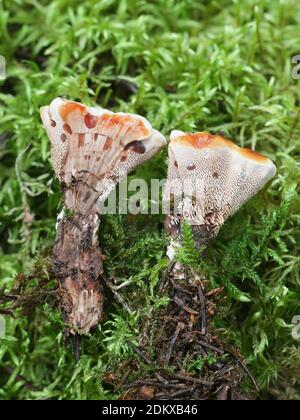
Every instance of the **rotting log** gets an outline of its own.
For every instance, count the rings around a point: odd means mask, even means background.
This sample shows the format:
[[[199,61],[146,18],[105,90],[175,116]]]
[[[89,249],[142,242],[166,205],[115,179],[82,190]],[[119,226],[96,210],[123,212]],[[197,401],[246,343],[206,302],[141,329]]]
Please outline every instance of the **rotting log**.
[[[61,295],[61,299],[63,311],[67,323],[84,333],[88,333],[101,319],[103,307],[103,289],[101,281],[101,275],[103,271],[103,258],[101,250],[98,243],[98,237],[99,217],[97,214],[91,215],[83,215],[79,213],[71,217],[64,216],[57,222],[57,232],[54,250],[54,258],[53,263],[55,276],[60,280]]]

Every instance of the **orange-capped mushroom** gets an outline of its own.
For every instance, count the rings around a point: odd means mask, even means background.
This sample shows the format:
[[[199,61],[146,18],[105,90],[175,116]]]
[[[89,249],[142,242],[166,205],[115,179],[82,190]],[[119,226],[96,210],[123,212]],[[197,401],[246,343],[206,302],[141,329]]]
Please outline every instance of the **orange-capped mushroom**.
[[[252,150],[238,147],[233,142],[218,135],[213,135],[207,132],[187,133],[180,131],[173,131],[170,136],[169,151],[169,169],[164,201],[167,207],[172,200],[172,209],[167,222],[170,232],[180,235],[180,225],[184,219],[188,220],[193,227],[198,243],[205,242],[216,235],[223,223],[266,184],[269,180],[275,176],[276,168],[271,160]]]
[[[68,211],[68,216],[62,212],[58,219],[56,240],[54,251],[54,272],[60,281],[63,312],[72,333],[88,333],[102,318],[103,297],[101,280],[103,255],[98,245],[97,235],[103,203],[119,181],[135,168],[155,155],[165,144],[165,138],[142,116],[123,113],[114,113],[104,109],[88,107],[79,103],[57,98],[48,106],[41,108],[41,117],[51,143],[52,160],[55,172],[61,183],[64,195],[64,206]]]

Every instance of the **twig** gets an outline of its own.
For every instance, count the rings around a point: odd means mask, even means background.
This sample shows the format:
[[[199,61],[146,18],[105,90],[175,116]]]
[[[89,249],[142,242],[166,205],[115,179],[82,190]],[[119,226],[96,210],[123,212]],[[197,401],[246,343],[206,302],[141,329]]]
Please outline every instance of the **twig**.
[[[169,276],[169,274],[173,268],[175,264],[175,261],[171,261],[167,268],[163,271],[161,284],[158,291],[158,294],[161,295],[164,291],[168,282]]]
[[[185,305],[183,301],[176,295],[175,295],[173,300],[180,308],[184,310],[190,314],[194,315],[198,315],[200,313],[192,309]]]
[[[226,347],[226,351],[227,351],[236,359],[239,364],[245,371],[249,377],[255,387],[256,391],[259,392],[260,390],[260,389],[252,373],[241,359],[240,357],[235,350],[228,347]]]
[[[151,365],[152,363],[150,359],[136,346],[132,343],[128,341],[127,340],[128,345],[148,364]]]
[[[206,341],[199,340],[199,344],[202,346],[207,348],[220,354],[224,354],[224,351],[210,344],[205,342]]]
[[[3,300],[3,302],[12,301],[12,300],[14,301],[19,299],[19,296],[10,294],[3,293],[3,294],[0,294],[0,299],[1,303]],[[0,292],[1,293],[1,290]]]
[[[202,347],[204,346],[200,346],[199,349],[202,356],[202,357],[207,358],[208,354],[204,348]]]
[[[130,367],[125,373],[121,379],[118,385],[117,384],[117,389],[120,389],[124,384],[130,374],[132,370]]]
[[[154,384],[154,382],[150,381],[135,381],[135,382],[128,384],[124,384],[124,388],[131,388],[145,386],[153,386]]]
[[[239,359],[237,359],[239,364],[240,364],[240,365],[245,371],[248,375],[252,382],[255,387],[256,391],[259,392],[260,390],[260,389],[253,375],[246,365]]]
[[[170,394],[170,397],[173,398],[185,395],[187,394],[192,395],[193,393],[197,388],[197,386],[193,386],[192,388],[188,387],[185,389],[176,391]]]
[[[123,281],[121,284],[117,285],[114,286],[114,290],[116,291],[121,289],[131,284],[132,282],[132,280],[130,279]]]
[[[201,335],[205,336],[206,334],[206,322],[207,324],[206,317],[206,308],[205,299],[202,288],[199,284],[197,287],[201,306],[200,328],[200,331]]]
[[[77,361],[79,361],[80,357],[81,349],[81,336],[79,334],[75,334],[74,338],[73,339],[74,351],[74,355]]]
[[[192,296],[194,294],[176,283],[174,279],[170,277],[170,280],[174,288],[185,294]]]
[[[208,298],[213,296],[216,295],[220,294],[224,289],[224,287],[218,287],[220,288],[216,288],[211,290],[206,293],[205,292],[205,297]]]
[[[192,377],[182,374],[174,374],[174,377],[182,380],[189,381],[196,383],[206,385],[211,386],[215,383],[199,378]]]
[[[170,341],[169,347],[165,357],[165,365],[168,365],[170,360],[173,349],[177,339],[180,332],[184,327],[184,324],[180,322],[177,325],[175,332]]]
[[[103,277],[106,285],[107,285],[114,295],[116,299],[124,308],[127,312],[131,314],[133,311],[124,299],[115,289],[114,285],[104,276]]]
[[[167,385],[168,383],[169,385],[169,381],[168,381],[162,376],[157,372],[155,372],[155,375],[157,379]]]

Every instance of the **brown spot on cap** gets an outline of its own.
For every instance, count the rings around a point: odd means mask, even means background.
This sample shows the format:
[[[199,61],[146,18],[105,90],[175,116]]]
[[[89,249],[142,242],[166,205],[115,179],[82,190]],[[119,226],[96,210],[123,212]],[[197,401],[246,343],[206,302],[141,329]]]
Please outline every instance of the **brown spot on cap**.
[[[62,134],[61,135],[61,141],[64,142],[66,141],[67,137],[64,133]]]
[[[216,172],[213,173],[213,178],[217,179],[218,177],[219,179],[219,174]]]
[[[139,154],[144,154],[146,150],[144,144],[140,141],[133,141],[125,146],[124,150],[129,150]]]
[[[57,124],[56,123],[54,120],[51,120],[51,125],[52,127],[56,127]]]
[[[196,167],[196,165],[195,164],[191,164],[187,166],[187,169],[191,171],[195,169]]]
[[[148,137],[151,135],[151,130],[144,124],[143,120],[132,115],[108,114],[103,114],[100,118],[101,123],[105,128],[107,130],[113,130],[117,126],[124,126],[126,129],[126,134],[131,136],[135,136],[140,139]]]
[[[202,132],[204,133],[197,133],[193,134],[189,133],[183,135],[171,141],[171,143],[175,143],[190,146],[196,148],[202,148],[209,147],[214,145],[214,142],[211,140],[215,137],[218,138],[208,133]]]
[[[174,161],[174,165],[177,169],[178,167],[178,162],[176,161]]]
[[[113,142],[112,138],[108,137],[106,140],[106,141],[103,148],[104,151],[110,150],[112,146]]]
[[[94,116],[89,113],[87,113],[84,118],[84,122],[87,128],[91,129],[95,127],[96,126],[98,121],[98,117],[96,116]]]
[[[63,126],[63,130],[70,134],[70,135],[72,134],[72,130],[69,124],[64,124]]]
[[[78,147],[82,147],[84,146],[85,134],[81,133],[78,135]]]

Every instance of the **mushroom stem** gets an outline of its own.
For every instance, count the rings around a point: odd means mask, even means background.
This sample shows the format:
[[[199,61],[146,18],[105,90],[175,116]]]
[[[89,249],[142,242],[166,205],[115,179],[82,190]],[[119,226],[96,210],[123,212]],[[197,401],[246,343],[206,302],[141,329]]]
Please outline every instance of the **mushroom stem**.
[[[83,333],[87,334],[91,328],[98,324],[102,317],[103,295],[101,281],[101,275],[103,272],[103,256],[98,244],[97,235],[100,221],[97,214],[86,214],[76,213],[70,217],[64,216],[58,221],[56,240],[54,250],[54,272],[60,283],[62,307],[66,322],[70,327],[72,333]]]

